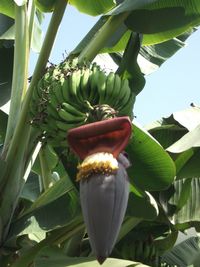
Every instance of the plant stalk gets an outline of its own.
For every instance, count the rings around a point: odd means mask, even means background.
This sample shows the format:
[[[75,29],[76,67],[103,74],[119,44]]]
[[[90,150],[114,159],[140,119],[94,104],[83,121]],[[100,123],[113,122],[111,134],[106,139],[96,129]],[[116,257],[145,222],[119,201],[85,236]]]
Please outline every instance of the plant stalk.
[[[3,223],[2,227],[4,230],[4,239],[6,238],[7,232],[15,209],[17,205],[21,190],[24,184],[23,176],[26,170],[27,162],[30,158],[28,147],[31,126],[29,123],[29,107],[33,91],[35,86],[45,70],[46,65],[52,48],[54,43],[55,38],[67,4],[67,0],[57,0],[55,7],[47,32],[36,67],[34,72],[33,77],[28,90],[25,97],[17,124],[12,138],[7,152],[7,145],[4,151],[4,156],[6,163],[6,168],[3,177],[1,181],[0,196],[0,220],[1,218]],[[12,191],[12,194],[9,193],[9,190]],[[34,150],[32,146],[30,150]],[[29,154],[28,158],[25,157]],[[35,147],[37,144],[35,142]],[[15,187],[17,184],[17,188]]]
[[[29,33],[29,49],[30,51],[32,39],[33,33],[33,29],[35,17],[35,5],[33,1],[34,0],[29,0],[28,5],[28,17]]]
[[[35,88],[35,86],[41,77],[45,70],[46,65],[48,61],[49,56],[55,40],[57,32],[63,16],[67,4],[67,0],[58,0],[55,7],[45,38],[34,72],[32,79],[23,104],[22,109],[18,123],[15,131],[6,157],[6,161],[12,161],[15,156],[16,149],[19,145],[20,140],[21,141],[23,142],[20,137],[23,130],[24,125],[28,123],[28,118],[30,101],[31,101],[32,94]]]
[[[43,147],[42,146],[39,152],[39,158],[41,169],[42,186],[43,190],[46,191],[49,187],[52,181],[51,176],[51,170],[49,168],[45,154],[45,151]]]
[[[79,58],[79,62],[83,62],[84,60],[91,61],[92,61],[101,49],[103,48],[110,37],[118,28],[120,24],[122,24],[129,14],[129,12],[126,12],[119,15],[109,17],[106,23],[100,28],[91,41],[83,50],[80,54],[78,58]]]
[[[15,38],[14,59],[13,76],[12,83],[11,98],[9,116],[8,123],[5,140],[4,144],[3,155],[8,146],[13,134],[19,117],[20,111],[22,104],[22,96],[27,87],[28,62],[29,55],[29,51],[28,46],[29,48],[28,24],[27,9],[26,5],[21,6],[15,5]]]

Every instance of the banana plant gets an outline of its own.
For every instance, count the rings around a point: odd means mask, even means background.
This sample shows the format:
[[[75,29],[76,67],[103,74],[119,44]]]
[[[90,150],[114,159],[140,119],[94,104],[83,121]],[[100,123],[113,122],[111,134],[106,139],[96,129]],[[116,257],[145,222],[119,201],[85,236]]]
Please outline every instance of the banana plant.
[[[188,1],[152,0],[135,1],[125,0],[88,0],[84,2],[80,0],[8,0],[0,2],[0,54],[1,58],[0,89],[0,105],[2,106],[10,99],[9,115],[0,109],[0,263],[1,267],[55,266],[97,266],[102,263],[106,266],[168,266],[163,255],[174,246],[179,232],[194,226],[198,232],[199,220],[197,209],[191,197],[191,191],[197,200],[199,169],[198,163],[199,109],[194,106],[190,112],[195,113],[193,127],[185,122],[185,113],[166,118],[146,129],[140,127],[134,120],[134,105],[138,94],[145,88],[145,75],[149,73],[148,67],[140,65],[137,60],[139,54],[158,67],[181,48],[186,40],[200,23],[200,6],[197,0]],[[47,64],[63,15],[67,12],[66,5],[72,5],[80,12],[101,17],[88,33],[63,61],[58,64]],[[116,71],[108,73],[94,61],[100,53],[104,53],[118,65]],[[31,49],[40,53],[31,79],[27,76]],[[40,25],[46,11],[52,14],[44,40],[40,42],[41,32]]]

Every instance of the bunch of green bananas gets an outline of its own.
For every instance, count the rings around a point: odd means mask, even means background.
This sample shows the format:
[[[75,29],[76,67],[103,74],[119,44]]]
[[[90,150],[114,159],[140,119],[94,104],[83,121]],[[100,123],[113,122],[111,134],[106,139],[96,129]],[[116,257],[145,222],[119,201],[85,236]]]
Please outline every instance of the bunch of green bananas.
[[[45,140],[50,142],[53,146],[66,146],[66,134],[69,129],[88,123],[99,120],[105,119],[116,116],[128,116],[133,117],[132,109],[135,100],[135,96],[131,91],[129,85],[128,80],[122,79],[116,74],[112,72],[107,75],[97,64],[78,64],[76,59],[69,61],[64,61],[56,66],[53,65],[48,68],[45,74],[38,83],[34,91],[30,107],[31,121],[32,125],[39,128],[41,131]]]
[[[157,254],[156,248],[153,242],[149,242],[149,240],[134,240],[131,244],[126,242],[123,245],[121,251],[121,256],[125,259],[133,260],[134,261],[138,261],[147,264],[153,264],[153,266],[158,266],[160,267],[160,258]],[[159,265],[158,263],[159,261]]]

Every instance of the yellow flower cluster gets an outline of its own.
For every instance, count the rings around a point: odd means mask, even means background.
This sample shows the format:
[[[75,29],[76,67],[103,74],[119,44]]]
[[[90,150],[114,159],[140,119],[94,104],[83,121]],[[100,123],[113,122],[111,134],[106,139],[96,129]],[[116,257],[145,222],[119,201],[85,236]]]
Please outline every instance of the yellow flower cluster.
[[[82,179],[86,179],[90,177],[93,174],[99,173],[104,174],[109,174],[114,173],[117,171],[118,167],[118,163],[111,153],[104,152],[100,152],[87,156],[82,163],[78,165],[78,170],[77,179],[75,180],[79,181]]]

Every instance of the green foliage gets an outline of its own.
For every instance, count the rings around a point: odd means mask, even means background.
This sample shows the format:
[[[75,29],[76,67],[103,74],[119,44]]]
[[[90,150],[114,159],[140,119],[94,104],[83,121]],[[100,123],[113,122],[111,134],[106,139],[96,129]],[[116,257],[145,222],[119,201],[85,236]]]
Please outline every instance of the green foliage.
[[[152,63],[158,67],[185,45],[185,40],[195,31],[194,26],[200,25],[200,8],[198,0],[186,1],[182,0],[174,1],[150,0],[134,1],[130,0],[118,1],[86,1],[72,0],[68,2],[80,11],[93,16],[102,15],[99,20],[67,58],[71,60],[76,57],[75,62],[79,64],[90,61],[99,53],[109,53],[118,66],[117,75],[113,73],[98,73],[96,65],[92,65],[96,73],[89,78],[88,91],[78,91],[75,85],[81,76],[75,66],[74,83],[69,66],[61,73],[56,66],[48,68],[45,77],[47,83],[45,89],[54,88],[58,81],[64,83],[60,76],[49,80],[48,72],[50,69],[64,75],[69,82],[70,92],[62,109],[69,108],[69,104],[74,105],[73,118],[60,111],[60,102],[67,92],[56,93],[58,103],[52,113],[63,118],[62,131],[63,146],[56,137],[57,132],[52,137],[57,144],[54,148],[45,138],[50,128],[54,129],[55,125],[50,121],[47,126],[47,116],[41,125],[41,117],[38,124],[44,128],[32,128],[30,114],[45,107],[46,108],[37,114],[46,116],[48,102],[39,88],[44,80],[39,80],[43,75],[67,2],[59,0],[9,1],[2,0],[0,4],[0,53],[1,63],[0,84],[0,107],[10,99],[10,92],[12,87],[11,109],[17,108],[16,112],[10,112],[9,116],[0,110],[0,197],[0,261],[2,267],[27,267],[33,265],[37,267],[92,266],[99,265],[93,256],[82,216],[79,195],[79,185],[75,180],[79,159],[72,154],[67,145],[66,136],[72,122],[75,127],[83,107],[86,113],[91,111],[90,101],[94,106],[103,105],[102,109],[95,107],[95,112],[103,113],[109,104],[114,103],[119,112],[123,110],[119,115],[131,115],[136,95],[143,89],[145,83],[144,75],[152,72]],[[132,135],[126,148],[131,164],[128,170],[130,182],[130,190],[128,206],[115,247],[103,266],[135,266],[139,267],[176,265],[185,266],[192,264],[198,267],[199,243],[198,238],[194,238],[173,247],[177,240],[180,231],[184,231],[193,226],[198,233],[200,228],[199,204],[200,174],[199,160],[200,108],[193,105],[188,109],[174,113],[170,116],[152,124],[146,130],[139,127],[135,121],[132,126]],[[40,53],[32,79],[27,90],[28,68],[30,47]],[[41,17],[44,12],[52,12],[52,18],[41,49]],[[146,59],[149,65],[138,64],[138,54]],[[117,88],[112,81],[115,77],[123,86]],[[64,66],[68,61],[63,61],[59,66]],[[21,34],[23,29],[27,42]],[[128,109],[126,104],[125,100],[130,102]],[[95,121],[94,117],[86,123]],[[15,58],[13,52],[15,43]],[[18,73],[21,66],[23,71]],[[105,87],[110,88],[106,92]]]
[[[0,123],[1,121],[0,128],[0,143],[3,144],[5,137],[6,133],[6,129],[7,125],[8,115],[1,110],[0,111]]]
[[[200,250],[199,245],[199,238],[197,237],[191,237],[175,246],[172,250],[168,252],[163,255],[163,261],[170,265],[175,266],[173,265],[186,267],[189,266],[198,267],[199,263],[199,254]]]
[[[130,177],[130,181],[137,186],[145,190],[152,191],[163,190],[167,188],[173,181],[175,177],[175,168],[174,163],[168,154],[152,136],[136,125],[133,125],[133,133],[128,146],[127,147],[127,151],[131,161],[132,165],[128,171]]]
[[[49,1],[41,0],[35,0],[35,4],[38,9],[42,12],[51,12],[54,10],[55,2],[58,0],[47,0]]]
[[[69,0],[70,4],[74,6],[81,12],[85,13],[89,15],[95,16],[100,15],[107,12],[112,8],[115,6],[115,1],[111,0],[85,0],[84,2],[81,0]]]
[[[0,4],[0,12],[3,14],[13,18],[14,16],[14,1],[10,0],[2,0]]]
[[[162,1],[133,1],[127,0],[108,14],[114,15],[118,15],[125,12],[130,12],[130,14],[126,20],[125,23],[128,28],[134,31],[139,32],[144,34],[143,44],[148,45],[162,42],[170,39],[183,33],[190,28],[195,26],[199,24],[199,12],[200,12],[198,0],[191,1],[189,6],[187,1],[180,0],[175,2],[170,1],[172,0]],[[169,22],[169,17],[171,18]]]

